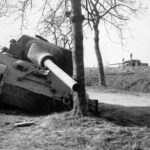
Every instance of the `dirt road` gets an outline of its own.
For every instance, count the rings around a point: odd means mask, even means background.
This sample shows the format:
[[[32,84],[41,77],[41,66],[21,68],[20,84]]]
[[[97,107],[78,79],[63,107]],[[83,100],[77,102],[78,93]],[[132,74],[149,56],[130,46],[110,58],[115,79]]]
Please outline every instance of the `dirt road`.
[[[93,99],[98,99],[99,101],[100,102],[109,104],[125,106],[135,106],[139,107],[139,106],[143,107],[147,107],[150,106],[150,94],[136,93],[120,93],[116,91],[106,91],[102,90],[101,92],[101,90],[89,88],[88,90],[87,88],[87,93],[88,93],[90,98]]]
[[[87,90],[87,94],[88,92],[90,98],[93,99],[97,99],[99,102],[99,106],[100,116],[109,120],[116,122],[121,125],[127,125],[145,126],[150,127],[150,94],[138,93],[131,93],[123,92],[115,90],[106,90],[94,89],[90,88],[88,89]]]

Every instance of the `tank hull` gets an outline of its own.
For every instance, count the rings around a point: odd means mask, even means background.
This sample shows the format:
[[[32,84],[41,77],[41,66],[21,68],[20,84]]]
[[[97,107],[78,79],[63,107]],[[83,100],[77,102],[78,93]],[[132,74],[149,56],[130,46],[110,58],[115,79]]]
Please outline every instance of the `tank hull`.
[[[55,98],[49,97],[48,96],[38,93],[34,92],[30,90],[7,83],[5,83],[3,87],[3,91],[4,91],[1,96],[1,100],[0,101],[7,104],[18,107],[19,108],[32,112],[53,112],[58,111],[56,112],[67,110],[72,108],[72,104],[70,103],[68,106],[63,103],[63,101],[54,99]]]
[[[52,72],[51,70],[32,62],[26,58],[24,53],[28,52],[28,48],[33,42],[39,43],[43,46],[43,50],[50,51],[52,55],[55,59],[56,65],[69,75],[72,76],[72,65],[71,52],[67,50],[54,46],[49,43],[45,43],[34,38],[33,39],[27,36],[23,36],[17,43],[19,44],[16,47],[10,48],[8,52],[0,53],[0,102],[6,103],[30,111],[46,111],[50,112],[67,110],[72,108],[72,97],[73,93],[71,89],[60,79],[61,74],[57,75]],[[67,104],[66,99],[71,101]],[[43,69],[45,72],[42,73]],[[25,41],[29,40],[30,42]],[[65,99],[65,104],[64,102]]]

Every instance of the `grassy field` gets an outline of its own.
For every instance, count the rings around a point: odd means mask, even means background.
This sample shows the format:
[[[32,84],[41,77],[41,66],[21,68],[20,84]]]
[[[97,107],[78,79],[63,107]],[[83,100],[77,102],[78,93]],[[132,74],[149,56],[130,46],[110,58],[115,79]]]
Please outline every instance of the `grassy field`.
[[[99,103],[99,112],[97,116],[91,116],[91,115],[81,118],[75,118],[70,116],[71,112],[67,112],[50,114],[32,114],[11,108],[7,109],[0,108],[0,150],[150,150],[150,108],[148,107],[140,108],[142,107],[126,107],[101,103]],[[35,123],[30,126],[18,127],[14,124],[25,121],[30,122]],[[141,113],[141,109],[145,109],[145,114]]]
[[[150,67],[132,67],[128,68],[130,67],[126,68],[123,68],[125,69],[119,68],[105,68],[105,75],[106,83],[108,88],[112,88],[124,90],[128,91],[145,92],[150,92]],[[98,81],[98,72],[97,68],[86,68],[85,71],[85,81],[87,86],[99,86]]]
[[[69,117],[69,112],[58,114],[53,114],[45,116],[33,116],[28,114],[24,114],[19,112],[13,111],[6,112],[1,113],[0,118],[0,149],[5,150],[67,150],[148,150],[150,147],[150,131],[149,127],[141,124],[137,121],[135,116],[131,119],[131,114],[124,109],[117,109],[113,106],[101,105],[103,112],[108,112],[104,114],[99,115],[102,117],[95,117],[73,118]],[[23,121],[25,120],[28,121],[34,121],[34,125],[27,127],[14,127],[14,123]],[[122,110],[122,117],[117,113]],[[115,113],[116,115],[114,119]],[[146,125],[150,125],[149,123]],[[112,118],[113,120],[109,119]]]

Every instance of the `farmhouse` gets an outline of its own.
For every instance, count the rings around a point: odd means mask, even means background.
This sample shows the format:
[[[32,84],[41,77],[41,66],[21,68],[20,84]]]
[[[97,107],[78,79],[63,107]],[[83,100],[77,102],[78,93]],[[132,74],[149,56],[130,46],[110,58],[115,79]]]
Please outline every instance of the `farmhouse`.
[[[133,60],[129,60],[122,63],[124,67],[125,66],[148,66],[148,63],[142,63],[140,60],[136,59],[131,59]]]

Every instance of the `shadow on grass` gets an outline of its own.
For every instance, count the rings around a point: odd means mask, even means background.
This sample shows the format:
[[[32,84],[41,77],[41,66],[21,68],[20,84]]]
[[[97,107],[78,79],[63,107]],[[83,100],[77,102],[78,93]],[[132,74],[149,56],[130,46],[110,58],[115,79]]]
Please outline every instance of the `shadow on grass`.
[[[99,103],[99,112],[100,112],[98,116],[102,118],[112,122],[118,125],[125,126],[131,126],[150,127],[150,107],[128,107],[116,105],[107,104],[103,103]]]
[[[134,127],[132,126],[146,127],[150,127],[150,107],[128,107],[116,105],[114,105],[103,103],[99,103],[99,109],[98,107],[99,112],[97,116],[100,118],[107,120],[121,126],[125,126],[130,127],[128,126]],[[0,114],[10,115],[25,116],[37,116],[47,115],[53,113],[55,112],[45,111],[37,111],[31,112],[9,105],[2,103],[0,103]]]

